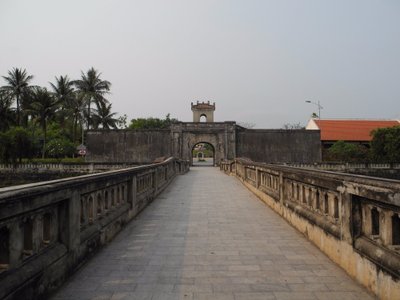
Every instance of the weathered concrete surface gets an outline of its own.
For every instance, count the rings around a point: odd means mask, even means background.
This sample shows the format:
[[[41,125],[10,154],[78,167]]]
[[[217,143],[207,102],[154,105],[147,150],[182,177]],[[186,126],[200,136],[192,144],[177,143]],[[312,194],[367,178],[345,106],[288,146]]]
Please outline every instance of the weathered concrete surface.
[[[128,225],[108,246],[104,248],[88,263],[55,295],[52,299],[343,299],[374,299],[361,286],[356,283],[314,246],[232,177],[226,176],[216,169],[195,167],[185,176],[180,177],[135,220]]]
[[[156,130],[152,129],[144,130],[92,130],[87,132],[87,141],[88,151],[87,160],[91,162],[128,162],[140,164],[147,164],[152,162],[159,157],[167,157],[171,156],[171,146],[170,129],[160,129]]]
[[[91,130],[87,132],[87,142],[88,150],[87,161],[94,162],[125,162],[141,164],[152,163],[157,157],[170,156],[191,161],[193,148],[197,143],[204,142],[211,144],[215,151],[215,162],[218,166],[221,160],[231,160],[237,157],[243,157],[260,162],[310,163],[319,162],[321,158],[320,132],[316,130],[251,130],[238,126],[232,121],[224,122],[181,122],[173,123],[169,129],[135,130]]]
[[[237,146],[236,157],[242,157],[249,158],[254,161],[261,162],[266,162],[303,163],[312,163],[321,161],[320,131],[302,130],[294,130],[272,129],[267,130],[261,129],[246,129],[237,131]]]

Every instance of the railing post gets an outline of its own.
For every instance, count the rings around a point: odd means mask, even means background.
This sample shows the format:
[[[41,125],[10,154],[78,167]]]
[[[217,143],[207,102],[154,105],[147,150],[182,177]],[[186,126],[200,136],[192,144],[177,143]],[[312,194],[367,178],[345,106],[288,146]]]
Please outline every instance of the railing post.
[[[80,244],[80,225],[81,203],[81,196],[79,190],[73,190],[71,197],[68,201],[68,207],[66,215],[66,221],[61,216],[60,220],[60,230],[62,233],[65,229],[64,235],[66,235],[60,239],[65,239],[67,248],[74,252],[78,251]]]
[[[158,175],[159,169],[158,167],[152,172],[153,182],[154,193],[156,196],[158,189],[158,177],[157,179]]]
[[[260,185],[260,179],[261,177],[259,173],[260,173],[260,169],[259,171],[258,167],[255,168],[256,174],[256,188],[258,189]]]
[[[136,202],[137,192],[137,184],[136,175],[134,175],[128,182],[128,202],[129,202],[131,206],[130,209],[132,210]]]
[[[10,268],[13,268],[20,264],[21,256],[21,254],[23,250],[23,232],[22,225],[17,222],[15,222],[10,225],[9,230],[9,247],[10,251],[9,254]]]
[[[281,170],[279,173],[279,201],[283,206],[285,199],[285,193],[284,180],[283,173]]]

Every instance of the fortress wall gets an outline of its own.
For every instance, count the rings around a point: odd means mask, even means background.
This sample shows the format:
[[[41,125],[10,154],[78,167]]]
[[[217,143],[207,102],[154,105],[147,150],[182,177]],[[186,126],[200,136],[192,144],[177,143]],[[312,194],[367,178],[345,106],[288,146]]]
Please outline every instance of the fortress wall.
[[[196,142],[211,142],[216,148],[216,156],[217,162],[222,158],[232,159],[236,157],[245,157],[257,162],[306,163],[313,163],[321,161],[321,153],[320,132],[316,130],[287,130],[277,129],[257,130],[247,129],[225,122],[223,123],[179,123],[168,129],[136,130],[92,130],[87,132],[88,162],[118,162],[142,164],[150,163],[156,158],[174,156],[184,159],[189,159],[190,147]]]
[[[142,164],[150,163],[159,157],[168,157],[172,156],[171,149],[171,138],[169,129],[160,129],[156,130],[93,130],[87,132],[87,142],[88,151],[87,160],[91,162],[128,162]]]
[[[321,161],[321,153],[320,132],[316,130],[284,130],[280,129],[262,130],[243,129],[237,131],[236,156],[248,158],[254,161],[263,162],[278,162],[289,163],[293,162],[312,163]]]

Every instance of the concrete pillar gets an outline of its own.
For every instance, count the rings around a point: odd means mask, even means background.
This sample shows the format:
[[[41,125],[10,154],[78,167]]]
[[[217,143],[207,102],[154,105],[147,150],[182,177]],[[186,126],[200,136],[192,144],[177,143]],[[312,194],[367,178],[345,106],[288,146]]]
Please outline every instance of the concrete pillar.
[[[393,212],[391,211],[381,209],[380,214],[380,234],[382,241],[385,246],[393,244],[392,243],[392,220]]]
[[[80,242],[80,220],[81,200],[81,196],[79,190],[74,190],[71,197],[68,201],[68,206],[67,223],[62,226],[67,230],[67,246],[70,251],[76,252],[79,250]],[[85,211],[85,208],[82,209]]]
[[[346,193],[341,193],[340,196],[341,210],[342,210],[340,227],[341,225],[342,240],[346,240],[350,245],[352,242],[352,222],[351,224],[352,218],[352,198],[350,194]],[[320,197],[324,194],[320,193]],[[320,207],[322,208],[321,204],[320,202]]]
[[[9,265],[10,269],[18,266],[21,262],[21,256],[23,249],[23,224],[19,222],[18,218],[15,222],[14,222],[8,227],[9,231]]]

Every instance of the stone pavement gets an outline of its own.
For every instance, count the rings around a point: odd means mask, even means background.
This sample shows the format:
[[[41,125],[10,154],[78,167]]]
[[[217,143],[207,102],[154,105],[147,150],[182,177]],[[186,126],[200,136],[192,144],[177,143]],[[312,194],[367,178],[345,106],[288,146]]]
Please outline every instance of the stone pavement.
[[[224,174],[215,168],[193,167],[188,174],[177,177],[173,183],[111,242],[84,266],[54,295],[53,299],[199,299],[225,300],[238,299],[254,300],[260,299],[374,299],[365,289],[356,283],[299,233],[251,193],[237,180]]]

